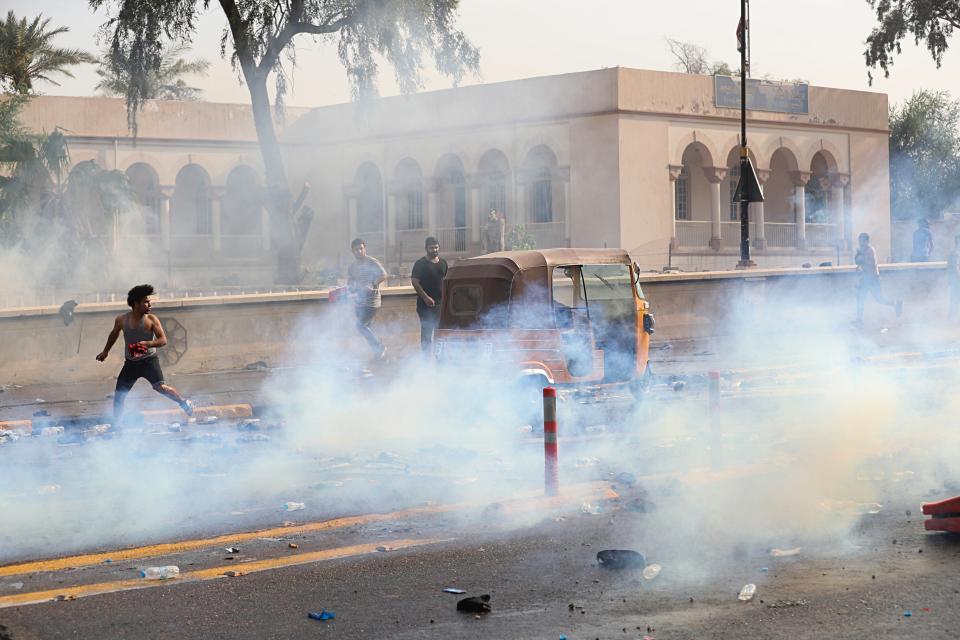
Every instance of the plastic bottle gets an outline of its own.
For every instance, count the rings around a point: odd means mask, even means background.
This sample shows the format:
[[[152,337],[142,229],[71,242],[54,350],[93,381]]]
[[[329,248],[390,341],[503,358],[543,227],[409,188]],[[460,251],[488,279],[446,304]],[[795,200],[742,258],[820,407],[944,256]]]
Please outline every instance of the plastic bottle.
[[[643,571],[643,577],[647,580],[652,580],[658,576],[662,569],[661,565],[655,563],[647,566]]]
[[[141,577],[147,580],[161,580],[175,578],[179,577],[179,567],[174,565],[168,565],[170,566],[149,567],[141,570]]]
[[[741,601],[750,601],[754,596],[756,592],[756,584],[751,583],[744,586],[739,593],[738,598]]]

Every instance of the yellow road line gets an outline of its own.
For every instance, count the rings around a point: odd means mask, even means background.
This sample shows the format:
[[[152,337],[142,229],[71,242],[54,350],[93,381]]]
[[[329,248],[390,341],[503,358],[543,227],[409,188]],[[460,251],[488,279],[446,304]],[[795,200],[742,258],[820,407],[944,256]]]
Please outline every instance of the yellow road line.
[[[268,537],[280,537],[356,526],[426,515],[445,513],[484,505],[494,501],[477,502],[417,507],[388,513],[341,517],[335,519],[247,532],[233,533],[208,538],[150,545],[99,553],[80,555],[0,566],[0,577],[29,573],[51,571],[100,564],[107,560],[118,562],[154,556],[162,556]],[[560,507],[565,500],[577,500],[588,496],[597,499],[610,498],[608,483],[597,482],[574,485],[561,489],[561,495],[555,498],[537,497],[533,491],[501,502],[515,510],[543,504],[549,507]]]
[[[0,608],[36,604],[62,599],[72,599],[115,592],[226,578],[226,571],[252,573],[366,554],[375,553],[378,546],[386,546],[395,550],[450,541],[452,539],[432,539],[412,540],[401,540],[355,545],[307,553],[298,553],[275,558],[239,564],[234,564],[181,573],[178,578],[166,580],[129,579],[91,584],[4,596],[0,596]]]

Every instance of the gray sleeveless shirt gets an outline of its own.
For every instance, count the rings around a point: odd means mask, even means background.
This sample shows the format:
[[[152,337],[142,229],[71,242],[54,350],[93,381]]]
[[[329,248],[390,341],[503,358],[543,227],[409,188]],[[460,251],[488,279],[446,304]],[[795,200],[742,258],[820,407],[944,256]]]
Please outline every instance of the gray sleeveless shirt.
[[[153,331],[146,328],[146,316],[141,317],[140,321],[138,326],[133,326],[133,320],[131,314],[127,314],[123,316],[122,324],[125,346],[125,358],[129,361],[138,361],[156,355],[156,347],[151,347],[145,352],[137,354],[131,353],[131,346],[139,342],[153,340],[154,338]]]

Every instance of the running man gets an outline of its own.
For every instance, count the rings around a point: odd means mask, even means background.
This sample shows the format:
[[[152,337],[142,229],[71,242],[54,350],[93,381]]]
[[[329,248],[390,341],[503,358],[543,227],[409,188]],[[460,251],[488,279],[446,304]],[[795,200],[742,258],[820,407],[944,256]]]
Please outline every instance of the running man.
[[[114,398],[114,425],[119,425],[122,416],[125,398],[127,394],[139,378],[146,378],[156,391],[178,403],[188,416],[193,415],[193,403],[183,398],[175,388],[165,384],[156,349],[167,345],[167,339],[159,319],[150,312],[152,302],[150,298],[154,293],[154,286],[147,284],[134,286],[128,293],[127,302],[132,310],[115,318],[114,326],[109,335],[104,350],[95,357],[100,362],[105,361],[112,347],[122,332],[124,337],[125,351],[125,361],[117,380]]]
[[[348,267],[348,288],[354,300],[357,330],[370,346],[375,360],[384,360],[386,349],[371,328],[372,321],[381,305],[380,285],[387,279],[387,272],[379,261],[372,257],[366,255],[366,244],[361,238],[355,238],[351,244],[351,250],[356,260]]]
[[[855,255],[855,262],[858,268],[859,278],[859,284],[857,290],[857,305],[856,309],[857,315],[854,325],[858,327],[863,327],[864,306],[867,296],[871,294],[876,302],[893,308],[897,317],[901,317],[902,309],[902,300],[891,300],[882,292],[878,263],[875,249],[870,245],[870,237],[868,233],[860,233],[858,237],[858,248]]]

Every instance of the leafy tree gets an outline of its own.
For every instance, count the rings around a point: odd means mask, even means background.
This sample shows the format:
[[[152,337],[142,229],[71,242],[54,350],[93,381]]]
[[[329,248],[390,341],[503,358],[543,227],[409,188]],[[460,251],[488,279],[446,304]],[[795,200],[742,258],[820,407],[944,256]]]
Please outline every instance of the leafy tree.
[[[6,20],[0,24],[0,78],[9,83],[15,92],[23,94],[33,94],[33,82],[40,80],[58,84],[50,76],[58,74],[74,77],[67,67],[82,63],[94,62],[94,58],[88,53],[77,49],[55,47],[52,43],[55,37],[68,31],[68,27],[49,28],[50,18],[44,19],[41,14],[29,22],[26,18],[17,19],[12,9],[7,15]]]
[[[303,33],[337,44],[338,57],[347,70],[355,98],[373,94],[380,58],[391,63],[402,92],[411,92],[420,87],[424,54],[432,53],[438,71],[458,82],[466,72],[478,69],[479,53],[454,23],[459,0],[288,0],[273,2],[254,0],[218,0],[227,23],[221,39],[221,51],[239,71],[250,92],[254,120],[265,171],[267,193],[265,203],[270,214],[278,261],[277,275],[280,282],[300,281],[300,255],[311,212],[302,205],[306,192],[293,199],[270,107],[268,81],[274,79],[276,107],[281,110],[288,79],[282,64],[285,60],[295,66],[294,40]],[[110,35],[110,64],[117,72],[130,78],[126,95],[131,128],[136,129],[136,114],[147,94],[150,74],[158,71],[168,42],[189,42],[195,33],[199,13],[210,6],[211,0],[88,0],[93,9],[108,7],[116,10],[104,27]]]
[[[952,100],[947,92],[917,91],[900,106],[891,107],[889,120],[890,134],[890,172],[892,213],[897,218],[938,217],[960,197],[960,134],[957,129],[960,124],[960,101]]]
[[[179,46],[163,51],[158,69],[148,72],[143,92],[143,99],[181,100],[181,101],[202,99],[202,89],[188,85],[182,76],[195,75],[205,75],[210,66],[210,62],[204,59],[188,60],[182,56],[190,47]],[[99,62],[97,73],[101,78],[95,89],[105,95],[126,97],[130,90],[130,78],[125,68],[117,69],[109,62],[109,51]]]
[[[901,43],[908,34],[912,35],[916,44],[924,43],[939,68],[953,30],[960,27],[960,0],[866,0],[875,11],[878,24],[866,39],[867,48],[864,53],[867,66],[871,69],[881,68],[888,78],[895,56],[901,53]],[[868,72],[872,83],[872,73]]]
[[[520,224],[508,225],[505,236],[505,246],[510,250],[530,250],[536,248],[536,240],[532,234],[527,230],[525,225]]]
[[[671,54],[675,59],[674,68],[684,73],[700,75],[732,75],[736,72],[724,61],[710,62],[705,48],[695,44],[681,41],[668,37],[665,42]]]

